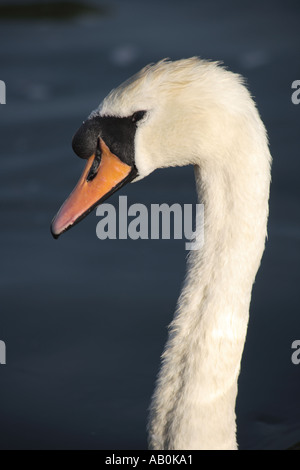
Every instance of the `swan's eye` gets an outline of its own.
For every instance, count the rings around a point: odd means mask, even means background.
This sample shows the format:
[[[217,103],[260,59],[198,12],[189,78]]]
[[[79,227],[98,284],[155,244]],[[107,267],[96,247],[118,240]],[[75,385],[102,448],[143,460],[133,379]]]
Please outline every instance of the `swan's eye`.
[[[131,118],[133,123],[137,122],[143,118],[146,113],[146,111],[138,111],[134,113]]]

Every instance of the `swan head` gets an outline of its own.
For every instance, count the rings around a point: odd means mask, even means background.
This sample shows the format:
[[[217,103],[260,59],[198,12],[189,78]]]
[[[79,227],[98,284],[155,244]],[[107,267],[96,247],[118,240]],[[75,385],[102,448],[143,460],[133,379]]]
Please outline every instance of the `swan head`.
[[[249,128],[244,132],[244,123],[249,121],[249,112],[256,121],[255,107],[248,92],[242,84],[242,77],[226,70],[217,63],[193,58],[174,61],[164,60],[146,67],[111,92],[81,126],[73,138],[73,149],[78,156],[87,160],[85,169],[77,185],[52,222],[51,231],[55,238],[76,224],[114,192],[128,182],[140,180],[159,168],[191,164],[217,166],[227,164],[233,140],[238,147],[241,142],[241,133],[245,133],[242,140],[244,146],[249,137]]]

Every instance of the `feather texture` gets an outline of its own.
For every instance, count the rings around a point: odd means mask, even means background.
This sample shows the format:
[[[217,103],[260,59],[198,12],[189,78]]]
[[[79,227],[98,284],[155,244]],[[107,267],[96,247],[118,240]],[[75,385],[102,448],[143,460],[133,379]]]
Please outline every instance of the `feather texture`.
[[[169,333],[169,337],[162,359],[162,363],[151,405],[149,428],[149,446],[154,449],[237,449],[235,405],[237,393],[237,383],[247,328],[252,287],[265,245],[270,178],[270,157],[266,132],[255,105],[245,85],[242,77],[227,70],[218,63],[193,58],[173,62],[166,60],[146,67],[119,87],[111,92],[92,115],[125,117],[144,109],[147,113],[138,126],[135,141],[135,161],[140,180],[157,168],[193,164],[195,168],[196,188],[205,208],[205,242],[202,249],[190,253],[186,278]]]

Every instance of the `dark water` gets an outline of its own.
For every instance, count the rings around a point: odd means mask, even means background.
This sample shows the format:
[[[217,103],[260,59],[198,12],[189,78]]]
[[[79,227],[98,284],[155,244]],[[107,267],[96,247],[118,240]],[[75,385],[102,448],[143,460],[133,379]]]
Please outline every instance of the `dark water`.
[[[73,157],[70,143],[74,131],[110,90],[145,64],[168,56],[174,59],[195,55],[224,61],[229,68],[246,76],[269,133],[271,150],[274,160],[267,249],[254,287],[249,329],[242,366],[237,407],[239,444],[242,449],[284,449],[300,440],[300,367],[291,363],[291,343],[300,337],[299,264],[300,255],[299,178],[299,139],[300,107],[291,103],[291,83],[300,77],[300,10],[298,1],[228,1],[115,0],[106,2],[99,13],[81,11],[66,18],[47,19],[43,18],[12,19],[0,12],[0,77],[7,85],[7,105],[0,105],[1,295],[0,337],[7,344],[7,366],[0,366],[0,445],[2,449],[30,448],[137,449],[146,447],[147,410],[167,332],[185,271],[184,241],[99,241],[95,234],[97,219],[94,213],[58,241],[51,239],[49,222],[81,173],[82,162]],[[159,170],[142,182],[125,188],[110,201],[117,203],[119,194],[127,194],[129,203],[196,202],[192,168]]]

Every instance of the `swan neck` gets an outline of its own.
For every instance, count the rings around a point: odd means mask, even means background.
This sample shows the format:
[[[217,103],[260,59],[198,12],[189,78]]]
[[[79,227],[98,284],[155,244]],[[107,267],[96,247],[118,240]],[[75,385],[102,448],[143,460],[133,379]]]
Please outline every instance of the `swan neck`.
[[[258,186],[252,185],[257,176],[254,164],[249,166],[247,180],[238,182],[234,173],[230,174],[224,168],[216,169],[195,166],[196,186],[204,206],[204,245],[202,249],[190,253],[187,276],[170,329],[169,337],[163,357],[163,361],[152,403],[149,428],[150,434],[150,446],[155,449],[237,449],[235,405],[237,393],[237,384],[247,328],[252,287],[264,248],[268,207],[268,179],[259,181]]]

